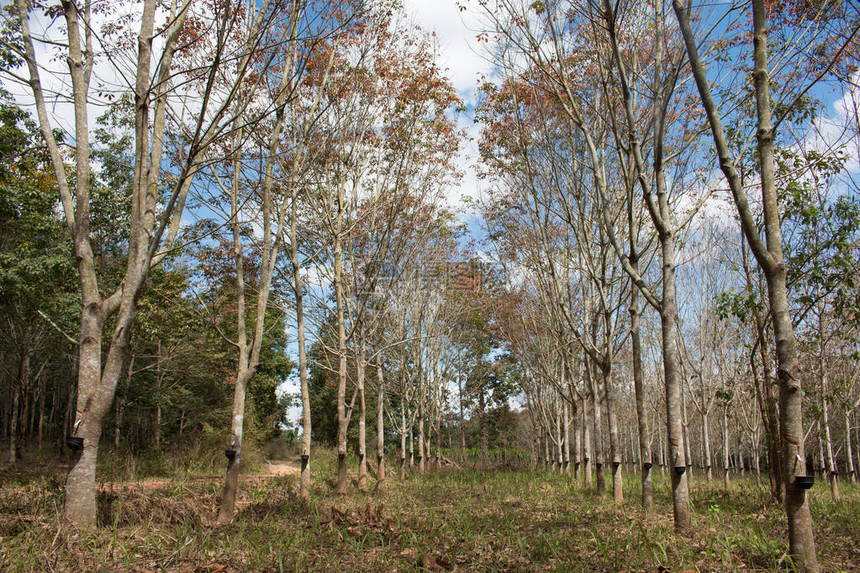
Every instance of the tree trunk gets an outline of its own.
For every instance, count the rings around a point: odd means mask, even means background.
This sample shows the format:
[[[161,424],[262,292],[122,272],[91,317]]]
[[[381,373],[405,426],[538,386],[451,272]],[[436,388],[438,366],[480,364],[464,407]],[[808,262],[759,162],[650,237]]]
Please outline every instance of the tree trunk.
[[[837,470],[834,459],[829,418],[827,395],[828,389],[828,379],[825,361],[825,347],[823,325],[819,334],[819,370],[821,386],[820,391],[820,405],[822,412],[822,417],[824,444],[824,450],[826,465],[826,469],[830,487],[832,498],[836,501],[840,500],[840,494],[838,485]],[[819,317],[819,321],[823,321],[823,317]]]
[[[400,459],[399,478],[401,482],[405,480],[405,474],[407,458],[406,455],[406,437],[407,429],[406,417],[404,408],[401,407],[401,421],[400,444],[400,453],[401,451]]]
[[[551,440],[548,434],[543,438],[544,450],[544,470],[551,470],[551,461],[550,446]]]
[[[408,461],[408,465],[411,469],[415,466],[414,445],[414,421],[410,421],[408,433],[408,446],[409,452]]]
[[[556,457],[554,469],[560,474],[562,471],[563,452],[562,454],[563,442],[562,417],[561,405],[557,403],[554,408],[555,432],[555,440],[554,438],[555,449],[554,453]]]
[[[481,438],[481,445],[482,463],[485,468],[489,466],[489,430],[486,418],[486,401],[484,385],[482,384],[478,392],[478,408],[479,422]]]
[[[226,453],[228,457],[227,468],[224,486],[221,497],[217,519],[219,524],[226,524],[232,521],[235,511],[235,503],[238,487],[238,480],[241,464],[241,454],[243,439],[243,428],[245,404],[245,398],[247,385],[255,373],[249,369],[240,367],[236,381],[234,393],[231,422],[231,437],[230,446]]]
[[[292,204],[289,235],[290,239],[290,257],[292,269],[296,314],[297,340],[298,346],[300,386],[302,405],[302,442],[300,484],[300,498],[309,500],[311,479],[310,472],[311,438],[312,432],[305,332],[303,294],[303,281],[299,256],[297,230],[299,221],[298,204],[298,185],[293,184],[291,191]]]
[[[114,448],[118,451],[120,446],[122,433],[122,422],[125,404],[125,400],[121,395],[115,399],[115,418],[114,441]],[[126,375],[126,393],[130,389],[134,370],[134,365],[136,354],[133,347],[131,348],[128,367]]]
[[[771,485],[771,495],[780,503],[784,503],[785,497],[785,490],[783,478],[783,469],[784,464],[779,446],[780,437],[779,422],[779,415],[777,408],[778,400],[773,394],[774,381],[771,373],[773,369],[765,339],[765,333],[764,318],[755,313],[759,350],[759,355],[762,365],[762,388],[757,390],[757,395],[760,405],[760,410],[765,420],[766,440],[769,478]],[[754,376],[758,376],[753,355],[751,359]]]
[[[57,439],[57,445],[61,459],[66,459],[65,436],[72,436],[74,421],[74,409],[76,401],[76,386],[73,384],[69,384],[63,411],[63,421],[61,430],[58,434]]]
[[[856,484],[857,480],[853,456],[851,436],[851,428],[850,411],[846,411],[844,415],[846,456],[848,467],[848,471],[850,478],[852,484]]]
[[[753,450],[753,455],[754,467],[756,474],[756,479],[758,484],[760,485],[761,481],[760,459],[760,455],[758,447],[758,441],[754,442],[750,442]]]
[[[563,472],[569,475],[571,470],[570,469],[570,417],[569,406],[566,401],[563,405],[563,449],[562,453],[563,461]]]
[[[359,349],[356,360],[356,380],[359,402],[358,437],[358,486],[361,491],[366,491],[367,481],[366,436],[366,411],[365,388],[365,369],[366,365],[363,353],[363,349]]]
[[[424,442],[424,449],[422,452],[422,459],[424,460],[424,464],[425,471],[432,471],[434,468],[431,454],[432,450],[432,445],[431,445],[433,434],[433,429],[432,418],[427,420],[425,437]]]
[[[653,487],[651,477],[652,460],[651,447],[651,440],[648,422],[646,399],[643,378],[641,351],[639,293],[638,288],[632,288],[630,308],[631,322],[630,330],[631,334],[632,360],[632,365],[638,427],[642,491],[641,502],[644,509],[649,510],[653,504]],[[631,254],[630,261],[633,268],[638,274],[638,255]]]
[[[611,468],[613,483],[613,495],[615,504],[621,504],[623,501],[623,489],[621,457],[617,419],[617,415],[615,407],[615,394],[611,361],[602,368],[609,432]]]
[[[20,394],[16,386],[13,390],[12,408],[9,426],[9,456],[8,458],[10,466],[15,466],[17,461],[18,439],[19,398]]]
[[[7,440],[9,436],[9,424],[11,423],[10,416],[9,408],[10,404],[9,404],[8,400],[3,400],[5,401],[0,402],[0,408],[2,408],[2,411],[0,411],[0,440]]]
[[[232,411],[230,448],[227,452],[228,466],[217,519],[219,524],[229,523],[233,519],[241,461],[245,405],[247,388],[257,372],[265,331],[265,320],[274,269],[279,253],[280,241],[273,238],[272,222],[273,212],[271,193],[273,182],[272,173],[283,114],[279,111],[266,162],[265,176],[259,192],[261,196],[262,234],[259,279],[252,337],[249,344],[246,322],[246,312],[244,262],[239,206],[240,176],[242,172],[241,153],[245,133],[242,128],[236,129],[233,152],[233,179],[230,195],[233,248],[236,276],[236,301],[238,363]],[[286,209],[286,198],[278,216],[276,236],[281,238],[285,230],[283,226]],[[243,117],[240,113],[235,120],[237,126],[242,125]],[[282,79],[281,87],[286,86],[286,79]]]
[[[854,475],[856,476],[858,471],[860,471],[860,432],[855,432],[855,454],[857,461],[855,466],[855,471]],[[850,414],[845,417],[850,422]]]
[[[99,443],[102,431],[101,418],[85,415],[101,383],[105,383],[101,374],[101,345],[103,330],[103,325],[100,319],[100,304],[91,302],[85,298],[82,316],[79,346],[79,359],[77,396],[72,435],[83,439],[83,450],[71,452],[69,473],[66,481],[65,496],[65,516],[71,522],[83,528],[96,527],[95,474]]]
[[[668,452],[671,473],[674,525],[676,532],[685,532],[689,529],[691,522],[687,469],[688,463],[685,450],[682,406],[683,398],[681,389],[676,342],[676,324],[677,316],[675,302],[674,235],[661,236],[663,268],[663,281],[662,306],[660,314],[662,335],[663,363],[666,400]]]
[[[601,496],[605,494],[605,482],[603,465],[604,459],[602,432],[602,415],[596,378],[593,375],[593,371],[592,364],[586,363],[586,372],[592,404],[593,417],[594,453],[596,472],[596,490],[598,495]]]
[[[23,331],[19,347],[18,368],[17,378],[13,384],[12,411],[10,422],[9,443],[10,441],[9,461],[10,465],[14,466],[19,457],[20,443],[20,433],[27,428],[19,422],[26,419],[26,415],[21,416],[21,405],[23,390],[29,386],[31,353],[30,344],[30,331],[28,325],[23,325]]]
[[[162,380],[161,365],[162,358],[161,353],[161,341],[159,340],[157,345],[156,362],[156,377],[157,379],[155,392],[156,408],[155,433],[155,441],[156,447],[159,451],[161,447],[161,430],[162,420],[161,397],[161,384]]]
[[[435,431],[436,439],[435,443],[436,447],[436,452],[434,456],[434,465],[436,470],[438,471],[442,469],[442,455],[441,451],[442,445],[441,422],[440,417],[437,417],[437,421],[435,427]]]
[[[575,396],[573,400],[574,409],[573,414],[574,436],[574,472],[573,474],[574,480],[578,480],[582,471],[582,466],[583,450],[582,445],[583,441],[582,436],[582,426],[577,419],[582,417],[581,407],[574,407],[578,403]]]
[[[301,386],[303,427],[300,484],[300,497],[307,500],[310,496],[310,485],[311,481],[310,462],[312,429],[306,353],[303,309],[302,288],[300,273],[300,269],[297,263],[296,251],[294,251],[294,279],[296,283],[296,306],[300,379]]]
[[[730,472],[729,439],[728,416],[728,406],[726,405],[723,409],[722,423],[723,443],[723,458],[724,480],[725,486],[728,487],[730,483]]]
[[[233,240],[233,253],[236,275],[236,296],[237,306],[236,315],[238,358],[231,417],[231,436],[229,448],[224,451],[228,461],[225,480],[219,504],[217,522],[222,525],[231,522],[234,515],[242,448],[244,415],[247,384],[253,376],[249,359],[248,339],[246,329],[246,309],[243,247],[241,237],[239,214],[239,197],[241,162],[240,142],[242,138],[242,130],[238,129],[233,142],[233,173],[230,197],[231,205],[231,219],[230,224]]]
[[[685,399],[683,387],[681,392],[682,414],[682,422],[683,436],[685,451],[685,457],[687,464],[688,474],[688,478],[691,478],[693,473],[692,471],[693,461],[691,449],[691,441],[689,438],[689,426],[687,400]]]
[[[593,482],[592,469],[592,459],[593,447],[590,430],[591,426],[588,413],[587,402],[584,396],[581,399],[582,423],[583,462],[584,482],[585,488],[590,488]]]
[[[458,402],[459,412],[460,434],[461,461],[463,464],[467,464],[467,448],[465,427],[464,404],[465,398],[462,377],[462,373],[458,370],[457,378],[458,386]]]
[[[439,415],[438,409],[431,417],[431,425],[433,436],[433,441],[428,440],[428,455],[431,457],[432,463],[431,467],[436,471],[441,470],[441,463],[440,450],[443,438],[442,435],[440,413]]]
[[[418,467],[419,473],[423,475],[425,472],[424,444],[425,440],[424,425],[424,409],[420,401],[419,403],[418,416]]]
[[[376,366],[378,391],[377,396],[377,476],[378,483],[377,488],[381,488],[385,481],[384,437],[384,411],[385,381],[381,363]]]
[[[43,368],[40,378],[39,393],[39,405],[38,407],[39,411],[37,431],[37,442],[39,450],[41,451],[43,444],[43,432],[44,428],[46,383],[47,374],[46,369]]]
[[[20,460],[21,454],[21,442],[26,437],[32,437],[32,417],[31,415],[34,410],[32,406],[32,393],[30,390],[29,381],[22,388],[21,402],[23,407],[20,421],[21,427],[19,431],[18,449],[17,456]]]
[[[711,460],[712,459],[710,442],[708,416],[707,410],[703,408],[702,413],[702,429],[703,451],[703,463],[706,474],[706,478],[709,483],[713,480]],[[704,388],[702,388],[702,393],[704,397]]]
[[[338,357],[339,361],[337,399],[338,431],[337,430],[338,476],[336,491],[339,495],[346,493],[348,482],[348,474],[346,458],[347,446],[346,386],[347,382],[347,355],[345,318],[342,263],[342,242],[340,234],[343,214],[343,205],[342,190],[340,190],[338,200],[337,225],[334,250],[334,287],[336,299],[336,305],[338,336]]]
[[[827,466],[825,459],[825,450],[822,435],[821,421],[819,420],[815,423],[818,446],[817,452],[818,458],[817,471],[820,477],[825,477]]]
[[[826,375],[822,380],[822,391],[821,402],[824,431],[824,441],[826,468],[832,497],[836,501],[840,501],[840,496],[838,484],[837,469],[834,458],[829,420],[828,406],[824,390],[826,387]]]

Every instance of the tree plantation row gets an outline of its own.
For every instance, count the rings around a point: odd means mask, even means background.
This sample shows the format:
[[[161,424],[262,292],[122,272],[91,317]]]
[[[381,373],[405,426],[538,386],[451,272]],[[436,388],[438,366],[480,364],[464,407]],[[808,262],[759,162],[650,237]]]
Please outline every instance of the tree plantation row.
[[[750,471],[769,483],[772,502],[785,508],[788,557],[798,570],[819,571],[808,493],[816,473],[827,479],[833,500],[860,467],[860,207],[856,91],[859,12],[852,2],[764,1],[727,3],[479,0],[458,6],[481,16],[477,38],[494,70],[479,80],[475,106],[460,98],[440,63],[435,37],[417,28],[397,1],[275,0],[66,1],[42,4],[17,0],[3,8],[0,56],[4,87],[0,109],[0,241],[2,432],[12,467],[27,450],[57,452],[68,461],[63,510],[66,521],[83,530],[97,525],[97,475],[123,473],[119,465],[182,465],[190,472],[227,464],[216,521],[229,524],[235,517],[240,473],[287,429],[300,441],[299,497],[310,497],[314,442],[336,448],[335,492],[349,493],[352,452],[358,489],[379,491],[390,474],[496,461],[540,463],[622,503],[624,464],[639,477],[641,504],[649,512],[668,511],[653,504],[652,472],[668,477],[675,532],[692,532],[690,482]],[[481,190],[458,214],[449,199],[462,183],[468,130],[458,127],[460,113],[477,123]],[[296,383],[300,436],[285,417],[293,396],[277,389],[289,379]]]

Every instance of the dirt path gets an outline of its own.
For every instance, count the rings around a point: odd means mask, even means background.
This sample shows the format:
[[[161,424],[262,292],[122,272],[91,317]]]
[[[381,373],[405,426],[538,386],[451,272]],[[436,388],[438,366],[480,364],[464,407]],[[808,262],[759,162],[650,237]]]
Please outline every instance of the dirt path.
[[[293,460],[282,460],[280,461],[276,461],[266,462],[265,466],[266,466],[268,474],[273,477],[292,475],[300,475],[300,464]]]
[[[222,476],[212,476],[187,479],[153,478],[138,481],[110,482],[100,484],[100,489],[108,491],[118,489],[132,490],[139,489],[147,491],[162,489],[176,483],[194,484],[211,483],[223,480]],[[300,474],[300,462],[296,460],[273,460],[264,463],[261,469],[263,473],[249,474],[242,475],[241,479],[246,480],[262,479]]]

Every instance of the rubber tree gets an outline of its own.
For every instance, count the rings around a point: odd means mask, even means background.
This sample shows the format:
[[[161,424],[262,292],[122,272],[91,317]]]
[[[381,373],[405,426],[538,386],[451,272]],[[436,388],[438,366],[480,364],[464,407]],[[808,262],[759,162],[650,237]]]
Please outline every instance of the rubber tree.
[[[190,1],[175,0],[167,4],[144,0],[139,9],[137,40],[129,50],[112,55],[112,62],[124,57],[129,65],[115,67],[117,75],[132,70],[118,83],[129,86],[134,100],[134,153],[128,224],[127,262],[120,285],[109,293],[95,263],[91,225],[90,106],[99,100],[91,85],[94,64],[103,55],[95,49],[92,2],[63,2],[61,6],[65,25],[56,38],[36,39],[30,30],[31,8],[24,0],[15,3],[20,23],[23,76],[12,70],[5,71],[27,85],[33,95],[41,132],[47,147],[59,189],[62,212],[72,238],[82,301],[78,347],[77,391],[71,445],[74,449],[65,488],[65,518],[80,527],[93,527],[96,521],[95,471],[104,420],[111,407],[126,357],[140,295],[150,270],[166,256],[178,232],[188,190],[211,142],[232,125],[232,102],[237,93],[234,88],[249,72],[247,45],[236,46],[225,41],[240,12],[236,2],[215,3],[214,12],[203,13]],[[71,91],[75,152],[71,169],[54,134],[55,122],[49,111],[56,96],[44,76],[42,58],[54,58],[53,53],[35,47],[40,42],[49,42],[62,52],[68,65],[67,85]],[[171,125],[171,130],[178,135],[183,149],[171,166],[165,154],[167,126],[185,117],[191,123]],[[192,113],[172,114],[170,99],[181,90],[194,93]],[[181,44],[187,22],[212,28],[211,36],[201,36],[188,45]],[[242,62],[227,79],[218,75],[224,60],[234,58]],[[168,166],[173,171],[169,183],[161,177]],[[267,20],[262,16],[257,30],[261,33]],[[110,322],[112,332],[104,332]]]
[[[667,391],[667,423],[670,427],[669,438],[673,459],[673,494],[677,530],[687,529],[690,523],[689,500],[686,481],[687,456],[683,433],[676,339],[676,291],[674,279],[675,234],[689,219],[674,222],[664,170],[663,143],[666,107],[677,77],[677,49],[671,56],[668,75],[662,61],[662,12],[656,20],[658,33],[654,42],[654,90],[665,97],[654,97],[648,114],[652,119],[655,140],[652,144],[653,166],[648,168],[638,131],[638,120],[634,109],[632,89],[626,79],[626,72],[617,39],[615,7],[603,5],[594,14],[592,5],[569,12],[583,22],[577,26],[573,18],[561,18],[554,7],[541,5],[532,13],[513,2],[498,2],[508,19],[502,22],[496,17],[496,30],[534,66],[528,80],[535,83],[534,76],[540,74],[544,79],[540,88],[554,95],[563,115],[580,134],[581,146],[593,172],[591,177],[603,205],[604,229],[624,267],[651,306],[660,311],[664,334],[664,379]],[[581,95],[590,93],[572,71],[559,63],[569,61],[571,50],[577,50],[601,71],[595,83],[605,88],[605,96],[597,101],[618,99],[624,112],[610,128],[619,139],[618,150],[629,149],[635,178],[641,188],[645,203],[660,235],[663,264],[662,297],[658,300],[630,264],[616,236],[610,179],[603,132],[590,114],[594,104]],[[583,47],[581,38],[591,36],[596,47]],[[602,47],[609,43],[609,53]]]
[[[453,88],[436,67],[430,38],[418,29],[398,19],[381,45],[374,51],[373,64],[380,76],[364,104],[373,111],[373,135],[365,141],[365,153],[374,159],[365,173],[362,196],[355,201],[346,253],[351,283],[347,300],[353,333],[350,339],[356,364],[359,410],[359,488],[366,488],[367,468],[365,373],[387,344],[399,344],[394,339],[382,345],[375,344],[381,337],[389,301],[404,278],[410,275],[411,267],[424,264],[423,250],[449,227],[440,208],[443,190],[451,183],[454,172],[451,160],[459,145],[459,135],[454,124],[446,114],[458,100]],[[377,396],[378,405],[384,406],[384,376],[382,380],[383,397]],[[377,380],[384,373],[377,367]]]
[[[316,257],[316,269],[329,280],[335,304],[333,312],[337,363],[337,420],[338,478],[336,488],[337,493],[345,493],[348,485],[347,450],[347,429],[351,410],[347,404],[348,360],[348,342],[352,334],[348,305],[349,283],[344,267],[345,258],[344,247],[349,241],[352,198],[360,187],[367,165],[367,158],[363,157],[364,143],[372,122],[372,116],[364,101],[367,80],[362,75],[360,67],[367,64],[371,44],[375,43],[374,34],[379,33],[379,25],[369,25],[366,30],[366,38],[353,66],[346,57],[360,42],[361,35],[351,34],[344,39],[344,46],[335,59],[328,85],[322,92],[322,109],[326,111],[318,120],[318,136],[314,143],[318,150],[307,185],[314,190],[306,195],[309,210],[321,221],[315,240],[324,254]],[[328,315],[330,309],[323,301],[317,305],[321,313]],[[317,339],[323,341],[318,331]]]
[[[232,162],[231,186],[227,192],[230,201],[229,224],[232,234],[232,251],[235,264],[236,286],[236,339],[234,343],[238,353],[238,360],[231,420],[231,434],[225,482],[219,505],[218,523],[227,523],[233,519],[241,460],[247,387],[257,372],[265,334],[266,320],[273,279],[295,200],[294,193],[275,193],[278,159],[283,144],[282,137],[289,116],[286,112],[288,102],[297,95],[298,69],[306,67],[298,63],[300,51],[298,33],[303,14],[298,0],[293,0],[291,5],[281,7],[283,32],[278,47],[283,50],[283,64],[274,91],[270,94],[259,93],[260,83],[243,90],[243,99],[238,102],[239,107],[246,108],[252,103],[268,102],[262,106],[264,117],[273,116],[269,122],[255,121],[251,123],[258,126],[256,136],[250,139],[259,143],[262,172],[256,174],[243,163],[243,151],[251,135],[244,126],[248,113],[238,114],[230,154]],[[256,278],[256,300],[252,331],[249,336],[247,310],[246,283],[249,279],[245,269],[243,228],[254,215],[244,214],[250,206],[257,209],[262,236],[257,245],[259,252],[259,274]],[[295,189],[305,168],[308,145],[293,146],[292,163],[282,184],[288,189]],[[308,117],[314,117],[320,101],[319,95],[325,84],[331,64],[329,57],[328,66],[308,112]],[[259,189],[246,199],[241,193],[242,188],[249,186]],[[304,129],[300,139],[307,140],[309,121],[300,124]],[[249,37],[256,39],[253,23]],[[253,177],[254,181],[246,182],[247,177]],[[217,172],[214,178],[221,184]]]
[[[690,526],[690,511],[686,469],[690,462],[683,428],[680,362],[677,349],[677,314],[675,269],[677,232],[690,221],[691,214],[677,222],[670,202],[665,170],[664,142],[668,109],[679,75],[678,53],[666,55],[664,45],[664,18],[661,2],[654,5],[654,42],[651,129],[653,139],[651,143],[652,167],[648,169],[636,118],[633,90],[622,54],[619,38],[617,7],[604,0],[602,13],[606,32],[613,55],[612,62],[625,112],[626,136],[637,182],[641,188],[644,201],[660,242],[662,289],[660,299],[654,296],[639,273],[630,264],[628,255],[623,253],[610,227],[609,235],[626,271],[647,300],[659,313],[661,322],[664,385],[666,393],[667,437],[672,474],[673,510],[676,531],[686,531]],[[705,193],[695,204],[692,214],[696,212],[709,195]],[[664,69],[664,56],[668,59],[668,74]]]
[[[764,229],[764,238],[760,234],[747,193],[729,148],[718,107],[711,91],[704,65],[699,56],[698,45],[690,24],[690,8],[681,0],[673,0],[673,6],[684,40],[690,65],[711,130],[720,167],[729,185],[745,237],[766,278],[769,310],[775,339],[779,390],[779,439],[790,552],[797,566],[808,571],[819,571],[807,492],[795,478],[806,475],[802,413],[802,382],[793,322],[790,314],[786,283],[786,266],[783,253],[778,200],[774,168],[774,128],[771,95],[771,79],[768,69],[767,12],[763,0],[753,0],[753,94],[756,105],[757,128],[756,132]]]

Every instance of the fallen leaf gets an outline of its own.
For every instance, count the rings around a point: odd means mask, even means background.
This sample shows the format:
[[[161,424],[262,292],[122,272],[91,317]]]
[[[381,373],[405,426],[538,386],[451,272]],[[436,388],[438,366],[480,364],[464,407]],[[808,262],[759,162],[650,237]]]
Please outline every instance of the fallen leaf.
[[[433,556],[429,554],[425,554],[419,559],[418,564],[421,567],[430,570],[444,570],[444,568],[439,565],[436,560]]]

